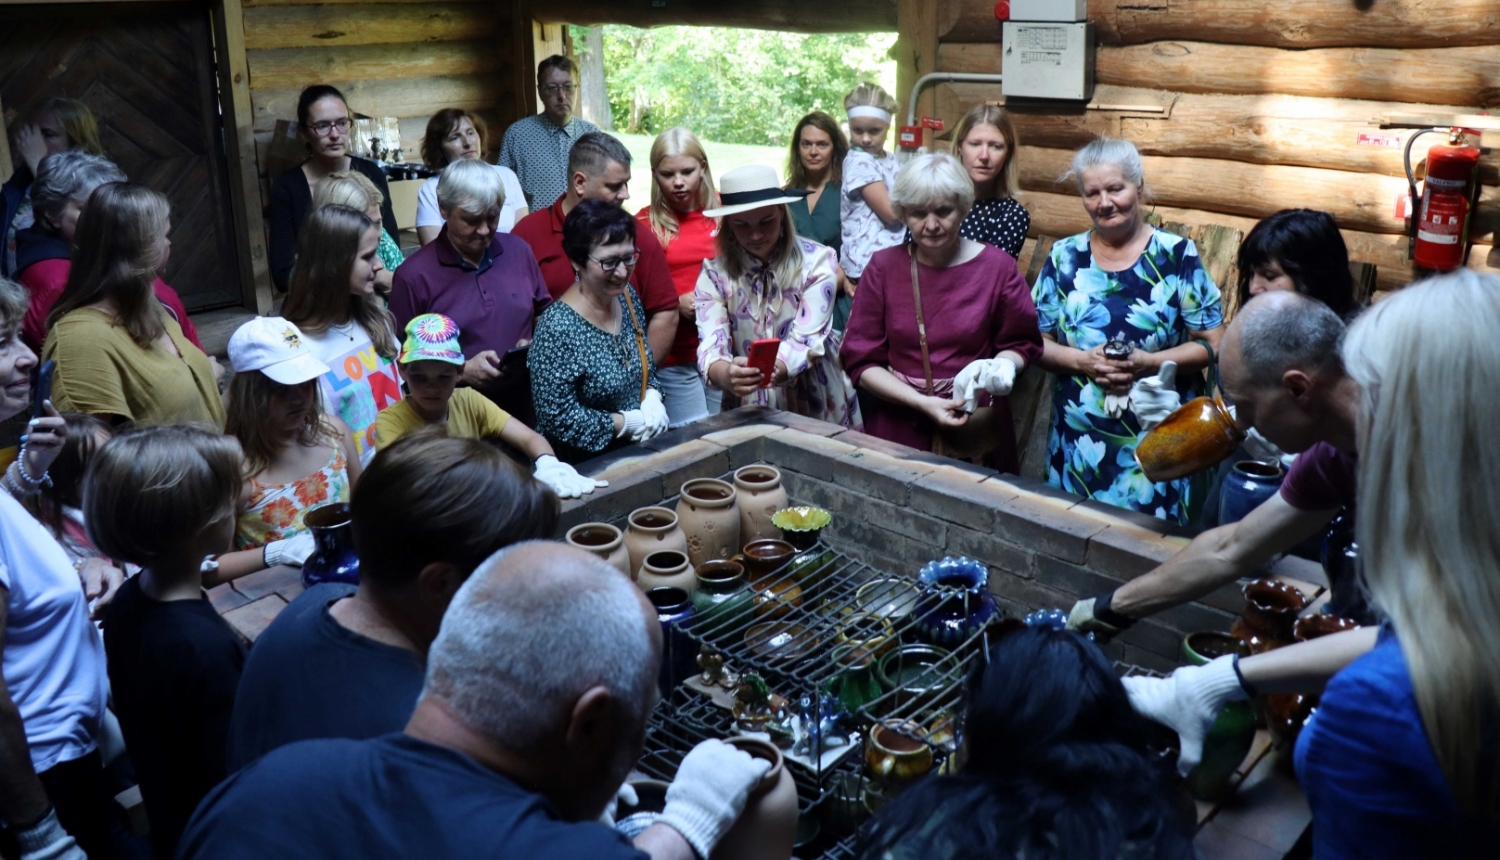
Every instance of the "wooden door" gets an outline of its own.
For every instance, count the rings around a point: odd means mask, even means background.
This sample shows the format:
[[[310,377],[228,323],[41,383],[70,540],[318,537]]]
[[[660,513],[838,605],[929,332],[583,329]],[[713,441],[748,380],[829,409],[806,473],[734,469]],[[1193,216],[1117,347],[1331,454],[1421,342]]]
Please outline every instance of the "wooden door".
[[[190,311],[240,304],[239,268],[217,91],[209,5],[197,2],[155,3],[120,3],[0,6],[0,98],[7,112],[25,116],[31,106],[48,97],[76,98],[87,104],[97,119],[105,152],[132,179],[164,193],[172,204],[172,252],[163,278],[179,292]]]

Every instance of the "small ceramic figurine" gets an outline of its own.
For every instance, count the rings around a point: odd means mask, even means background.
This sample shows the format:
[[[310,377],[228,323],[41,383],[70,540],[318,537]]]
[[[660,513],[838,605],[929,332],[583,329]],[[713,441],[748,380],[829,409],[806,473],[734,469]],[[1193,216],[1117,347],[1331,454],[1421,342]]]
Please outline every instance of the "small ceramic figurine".
[[[707,646],[703,646],[697,657],[697,665],[702,671],[699,679],[703,684],[711,686],[719,684],[724,674],[724,655]]]
[[[1128,359],[1134,347],[1128,342],[1118,339],[1111,339],[1103,345],[1103,353],[1106,358],[1113,360],[1123,360]]]
[[[771,705],[772,694],[763,678],[756,673],[746,673],[741,677],[741,682],[733,691],[734,702],[732,712],[739,727],[747,731],[763,731],[775,715]]]

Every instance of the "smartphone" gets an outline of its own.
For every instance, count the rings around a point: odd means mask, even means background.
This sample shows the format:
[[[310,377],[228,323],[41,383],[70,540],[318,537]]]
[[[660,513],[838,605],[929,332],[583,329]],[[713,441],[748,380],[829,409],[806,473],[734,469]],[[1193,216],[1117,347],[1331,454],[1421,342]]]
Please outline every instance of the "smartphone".
[[[747,358],[747,365],[761,371],[762,375],[760,387],[769,387],[774,377],[775,363],[781,339],[775,338],[755,340],[751,343]]]
[[[50,399],[55,368],[55,361],[49,359],[39,368],[35,382],[32,388],[33,394],[33,418],[39,418],[44,416],[45,410],[44,404]]]
[[[501,357],[500,370],[504,373],[508,373],[519,368],[525,368],[529,352],[529,344],[510,349]]]

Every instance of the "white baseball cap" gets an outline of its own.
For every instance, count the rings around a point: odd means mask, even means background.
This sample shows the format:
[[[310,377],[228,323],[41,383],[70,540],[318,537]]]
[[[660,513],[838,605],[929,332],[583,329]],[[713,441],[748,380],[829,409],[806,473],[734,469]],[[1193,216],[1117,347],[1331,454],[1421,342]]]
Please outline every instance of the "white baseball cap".
[[[229,342],[228,353],[231,364],[236,373],[259,370],[274,381],[286,385],[295,385],[320,377],[330,369],[311,353],[300,330],[295,325],[280,317],[257,317],[248,321],[235,331]]]

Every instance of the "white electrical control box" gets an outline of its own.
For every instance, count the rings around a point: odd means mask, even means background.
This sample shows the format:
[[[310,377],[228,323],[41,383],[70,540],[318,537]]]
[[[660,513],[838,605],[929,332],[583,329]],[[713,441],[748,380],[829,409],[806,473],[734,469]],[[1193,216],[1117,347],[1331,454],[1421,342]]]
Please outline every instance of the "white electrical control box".
[[[1087,18],[1087,0],[1010,0],[1009,20],[1021,22],[1035,21],[1054,22],[1084,22]]]
[[[1006,96],[1077,100],[1092,99],[1094,84],[1095,35],[1093,24],[1008,21],[1003,24],[1002,94]]]

